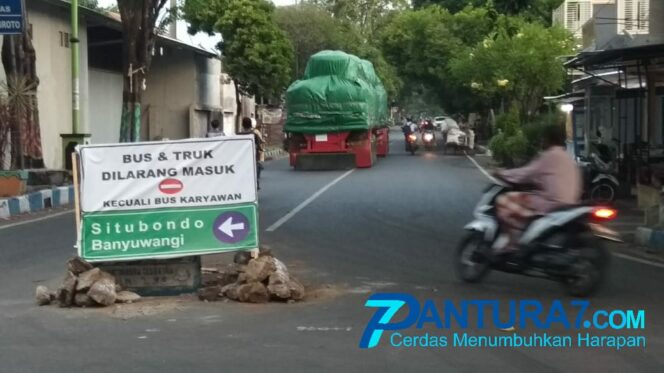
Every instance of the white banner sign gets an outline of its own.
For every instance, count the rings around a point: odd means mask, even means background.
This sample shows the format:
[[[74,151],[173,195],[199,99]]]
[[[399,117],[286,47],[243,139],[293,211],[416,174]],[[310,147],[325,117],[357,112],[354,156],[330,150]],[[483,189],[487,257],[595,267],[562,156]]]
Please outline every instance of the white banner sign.
[[[83,212],[89,212],[162,208],[210,206],[256,202],[256,169],[253,135],[203,139],[141,143],[127,143],[108,145],[85,145],[79,147],[81,162],[81,208]]]

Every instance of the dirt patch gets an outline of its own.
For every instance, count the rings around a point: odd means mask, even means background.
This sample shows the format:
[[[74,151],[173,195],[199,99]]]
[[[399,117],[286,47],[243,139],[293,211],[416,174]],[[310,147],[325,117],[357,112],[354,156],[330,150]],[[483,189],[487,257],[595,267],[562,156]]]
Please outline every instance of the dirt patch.
[[[343,295],[348,293],[348,289],[337,286],[336,285],[326,284],[327,285],[315,286],[305,286],[307,292],[303,302],[321,302],[330,301]]]

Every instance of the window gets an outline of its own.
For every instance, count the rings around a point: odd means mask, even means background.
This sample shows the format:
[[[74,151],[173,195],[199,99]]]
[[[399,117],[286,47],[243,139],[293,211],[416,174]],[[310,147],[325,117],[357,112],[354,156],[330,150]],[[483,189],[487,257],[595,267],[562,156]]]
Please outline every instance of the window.
[[[69,33],[60,31],[60,43],[61,47],[68,48],[70,47],[70,35]]]

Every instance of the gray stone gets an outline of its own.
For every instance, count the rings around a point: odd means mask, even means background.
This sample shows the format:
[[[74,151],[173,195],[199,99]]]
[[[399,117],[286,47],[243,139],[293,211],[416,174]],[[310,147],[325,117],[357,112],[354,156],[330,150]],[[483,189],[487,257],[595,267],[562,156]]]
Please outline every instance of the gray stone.
[[[252,258],[251,255],[252,254],[248,251],[239,251],[235,254],[234,259],[234,263],[241,265],[247,265]]]
[[[71,307],[73,303],[76,290],[77,278],[72,271],[68,271],[63,282],[61,286],[57,292],[57,297],[60,307]]]
[[[259,282],[252,282],[244,285],[240,285],[237,291],[238,293],[238,300],[242,302],[255,303],[267,303],[270,299],[266,286]]]
[[[262,256],[264,257],[259,257],[250,261],[246,268],[245,273],[245,278],[247,283],[256,282],[262,282],[268,279],[270,275],[276,271],[276,259],[272,257],[268,256]]]
[[[107,277],[103,277],[93,284],[87,294],[97,303],[104,306],[108,306],[113,305],[116,301],[117,295],[115,291],[115,284],[113,280]]]
[[[303,285],[298,281],[295,279],[291,277],[288,286],[291,294],[290,295],[290,299],[298,301],[304,299],[305,295],[305,289]]]
[[[238,292],[240,285],[235,283],[232,283],[221,288],[221,294],[225,295],[228,298],[234,300],[239,300],[239,294]]]
[[[90,289],[91,286],[100,279],[102,278],[102,271],[98,268],[94,268],[82,273],[78,276],[78,280],[76,288],[77,292],[84,292]]]
[[[137,301],[141,299],[141,296],[133,292],[129,291],[119,291],[121,292],[116,292],[116,303],[132,303]]]
[[[288,285],[289,284],[271,284],[267,286],[267,288],[268,292],[271,296],[280,300],[287,300],[291,298],[291,291]]]
[[[216,286],[211,286],[200,288],[197,293],[199,300],[204,301],[218,301],[223,299],[222,287],[214,285]]]
[[[259,248],[259,257],[262,256],[269,256],[273,257],[273,251],[271,247],[266,245],[264,245]]]
[[[289,299],[291,296],[291,291],[288,285],[290,281],[290,277],[286,267],[282,262],[275,258],[274,261],[275,267],[275,271],[269,276],[269,280],[267,288],[270,295],[278,299],[285,300]]]
[[[96,306],[96,304],[94,300],[89,296],[85,293],[77,293],[75,296],[74,300],[74,304],[79,307],[91,307]]]
[[[35,297],[38,305],[41,306],[48,305],[53,301],[54,295],[49,291],[47,287],[41,285],[36,287],[35,293]]]
[[[67,263],[67,267],[69,271],[73,273],[74,275],[78,275],[94,268],[93,265],[84,260],[77,256],[69,259]]]

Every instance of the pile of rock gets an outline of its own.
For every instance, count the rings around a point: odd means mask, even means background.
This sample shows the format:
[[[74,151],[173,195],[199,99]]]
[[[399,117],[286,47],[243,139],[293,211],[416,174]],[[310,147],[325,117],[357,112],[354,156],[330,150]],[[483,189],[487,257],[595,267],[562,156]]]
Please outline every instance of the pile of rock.
[[[47,305],[56,301],[62,307],[70,307],[74,306],[83,307],[108,306],[118,303],[131,303],[141,299],[138,294],[128,291],[123,291],[120,286],[116,283],[114,276],[95,267],[91,264],[78,257],[74,257],[67,262],[67,272],[61,285],[56,292],[51,292],[44,286],[38,286],[36,290],[36,300],[39,305]]]
[[[271,301],[289,302],[302,300],[305,295],[305,290],[302,284],[289,274],[288,270],[284,263],[272,256],[270,250],[263,250],[258,257],[254,259],[242,254],[236,256],[235,263],[229,265],[222,269],[211,268],[203,270],[203,286],[198,293],[199,299],[206,301],[217,301],[227,298],[236,301],[254,303],[265,303]]]

